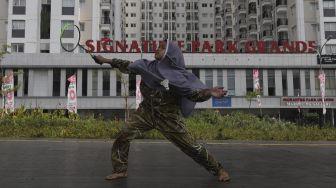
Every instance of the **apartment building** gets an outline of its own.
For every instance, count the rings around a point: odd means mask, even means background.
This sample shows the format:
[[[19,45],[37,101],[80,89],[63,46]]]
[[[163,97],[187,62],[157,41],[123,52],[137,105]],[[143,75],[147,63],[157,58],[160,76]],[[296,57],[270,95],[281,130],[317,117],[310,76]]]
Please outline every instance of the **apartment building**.
[[[336,4],[335,0],[318,0],[319,4],[319,8],[318,6],[319,12],[319,24],[318,31],[319,37],[318,35],[318,40],[320,44],[324,44],[328,38],[329,37],[331,37],[331,40],[326,44],[324,50],[323,48],[323,53],[330,54],[336,54],[336,21],[335,4]]]
[[[319,11],[319,2],[315,0],[262,0],[264,1],[256,0],[228,0],[223,4],[224,14],[224,30],[224,39],[229,40],[239,41],[240,51],[244,53],[244,46],[247,41],[252,41],[261,40],[266,41],[269,49],[272,41],[277,41],[279,46],[281,46],[287,41],[318,41]]]
[[[336,36],[335,1],[317,0],[262,0],[175,0],[38,0],[20,0],[0,1],[0,23],[6,27],[0,27],[0,40],[11,45],[12,54],[6,56],[1,63],[2,69],[19,71],[23,73],[14,78],[14,82],[23,84],[15,94],[16,106],[24,105],[29,108],[40,107],[49,110],[66,107],[66,98],[67,78],[76,72],[77,78],[78,109],[80,114],[91,111],[109,114],[119,113],[122,118],[124,103],[123,96],[130,95],[130,104],[134,103],[135,75],[122,75],[108,66],[96,66],[88,55],[79,50],[72,53],[64,53],[59,45],[60,28],[67,23],[80,25],[83,43],[88,39],[97,40],[108,37],[117,40],[135,41],[171,39],[185,41],[184,51],[190,51],[193,39],[202,42],[209,41],[211,45],[215,40],[236,41],[243,53],[246,41],[257,40],[269,42],[276,41],[279,45],[288,40],[317,40],[317,44],[323,44],[330,35]],[[262,88],[261,107],[265,113],[295,114],[297,106],[296,100],[298,95],[307,102],[301,105],[302,110],[312,110],[319,111],[321,108],[318,76],[320,68],[314,53],[293,54],[278,54],[185,53],[186,68],[195,74],[209,87],[221,85],[228,89],[229,96],[223,102],[214,99],[198,104],[196,108],[216,108],[228,110],[236,109],[259,108],[257,103],[248,104],[245,97],[246,93],[253,90],[253,69],[259,69],[259,80]],[[336,72],[334,64],[323,65],[326,75],[326,95],[328,99],[327,115],[331,116],[336,105]],[[152,59],[153,53],[104,53],[105,57],[132,60],[140,58]],[[70,47],[76,43],[74,31],[70,29],[66,41]],[[324,49],[333,54],[336,46],[335,39],[331,39]],[[122,83],[127,83],[128,87],[124,87]]]
[[[8,1],[0,1],[0,46],[4,46],[2,45],[7,44],[7,32],[8,16]]]

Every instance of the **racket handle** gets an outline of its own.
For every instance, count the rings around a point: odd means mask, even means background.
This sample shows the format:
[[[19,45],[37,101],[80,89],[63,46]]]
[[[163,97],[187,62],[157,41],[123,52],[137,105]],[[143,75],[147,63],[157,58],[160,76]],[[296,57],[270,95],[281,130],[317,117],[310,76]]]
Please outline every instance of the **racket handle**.
[[[100,62],[99,63],[96,56],[92,54],[90,54],[90,55],[94,61],[98,64],[102,65]]]

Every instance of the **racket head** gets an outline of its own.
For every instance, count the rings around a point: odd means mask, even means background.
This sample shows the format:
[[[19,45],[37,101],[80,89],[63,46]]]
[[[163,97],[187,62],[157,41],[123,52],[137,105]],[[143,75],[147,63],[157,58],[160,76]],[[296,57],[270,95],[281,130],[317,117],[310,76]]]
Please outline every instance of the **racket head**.
[[[78,46],[82,46],[78,43],[80,43],[81,34],[78,26],[74,24],[65,24],[62,28],[60,38],[60,44],[63,50],[67,52],[73,52]],[[72,42],[68,42],[70,38],[72,41]],[[73,39],[77,42],[73,43]]]

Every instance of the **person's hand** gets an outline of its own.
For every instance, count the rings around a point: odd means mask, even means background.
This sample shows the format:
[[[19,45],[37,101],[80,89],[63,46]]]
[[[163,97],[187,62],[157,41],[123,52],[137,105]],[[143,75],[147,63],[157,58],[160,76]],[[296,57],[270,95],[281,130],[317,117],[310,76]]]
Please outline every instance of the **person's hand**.
[[[227,93],[227,91],[223,89],[225,88],[221,86],[216,86],[218,87],[215,87],[211,89],[210,90],[211,96],[219,98],[224,97]]]
[[[107,59],[100,55],[96,55],[98,56],[95,56],[95,62],[100,65],[101,65],[108,62],[108,59]]]

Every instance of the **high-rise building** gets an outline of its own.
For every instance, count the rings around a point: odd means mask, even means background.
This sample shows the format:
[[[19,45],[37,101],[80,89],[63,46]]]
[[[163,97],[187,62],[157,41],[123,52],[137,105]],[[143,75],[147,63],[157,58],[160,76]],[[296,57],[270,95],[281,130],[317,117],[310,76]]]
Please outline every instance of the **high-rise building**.
[[[240,51],[244,52],[244,46],[247,41],[252,41],[261,40],[266,41],[268,48],[272,45],[272,41],[277,41],[279,46],[281,46],[287,41],[316,41],[317,44],[322,44],[326,41],[327,35],[323,30],[327,29],[328,35],[332,35],[329,31],[333,31],[332,27],[335,22],[335,0],[295,0],[291,1],[285,0],[265,0],[261,1],[257,0],[226,0],[223,4],[224,14],[223,18],[224,22],[223,28],[225,40],[230,40],[239,41]],[[333,47],[334,42],[332,40],[329,45],[326,46],[326,50],[330,52],[333,51],[332,48],[336,51],[336,47]]]
[[[336,52],[336,15],[335,0],[191,0],[9,0],[0,2],[0,42],[11,45],[11,54],[6,56],[1,62],[1,69],[23,72],[15,78],[13,82],[22,84],[15,94],[17,106],[24,105],[28,108],[41,107],[45,109],[57,109],[66,106],[67,78],[75,72],[78,78],[77,91],[79,99],[79,113],[95,110],[108,114],[117,113],[122,115],[125,106],[123,97],[128,94],[133,102],[136,76],[119,74],[108,66],[97,66],[88,55],[77,49],[74,53],[63,53],[59,40],[62,27],[70,22],[80,27],[82,43],[90,39],[97,41],[106,38],[121,41],[125,40],[128,44],[134,40],[139,43],[148,40],[158,41],[167,38],[184,42],[184,50],[189,51],[198,46],[191,41],[200,41],[199,49],[201,53],[185,53],[184,56],[187,69],[195,74],[209,87],[221,85],[228,89],[228,102],[212,100],[197,105],[197,108],[222,108],[237,109],[258,108],[257,104],[248,104],[245,97],[247,92],[254,91],[254,81],[253,72],[258,68],[260,85],[262,89],[261,104],[265,113],[292,115],[296,113],[296,103],[298,95],[307,102],[301,104],[302,109],[319,111],[322,106],[320,102],[320,86],[318,78],[321,66],[317,62],[316,54],[312,53],[313,49],[306,50],[301,53],[278,54],[278,46],[283,48],[288,45],[287,41],[305,41],[305,46],[315,47],[306,41],[314,41],[319,45],[324,44],[329,35],[333,36],[324,49],[327,54]],[[336,72],[334,64],[323,64],[322,67],[326,75],[325,92],[327,97],[328,115],[336,106]],[[269,46],[276,46],[274,53],[245,54],[231,53],[236,51],[231,42],[237,42],[238,51],[244,52],[244,45],[251,41],[258,41]],[[118,58],[132,61],[141,58],[152,59],[152,53],[141,53],[138,49],[133,53],[106,53],[102,55],[108,58]],[[232,41],[224,46],[234,50],[215,53],[202,53],[203,46],[207,40],[213,49],[215,40]],[[74,47],[77,38],[73,29],[69,28],[66,32],[65,44],[70,47]]]
[[[0,46],[4,46],[2,45],[7,44],[7,32],[8,16],[8,1],[0,1]]]
[[[328,42],[323,50],[324,53],[329,54],[336,54],[336,23],[335,0],[316,0],[319,2],[318,11],[318,16],[319,23],[316,28],[318,34],[318,40],[319,44],[324,44],[330,35],[332,39]]]

